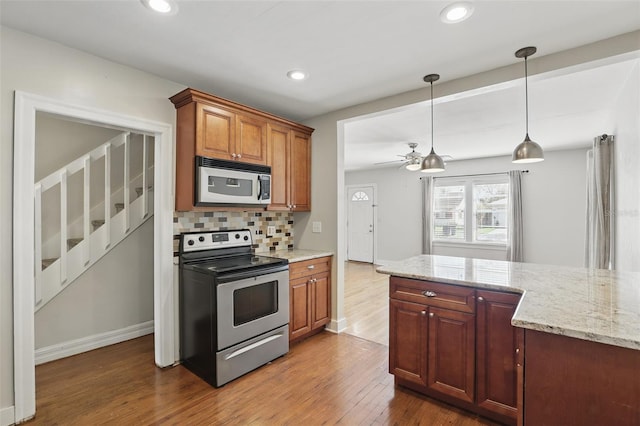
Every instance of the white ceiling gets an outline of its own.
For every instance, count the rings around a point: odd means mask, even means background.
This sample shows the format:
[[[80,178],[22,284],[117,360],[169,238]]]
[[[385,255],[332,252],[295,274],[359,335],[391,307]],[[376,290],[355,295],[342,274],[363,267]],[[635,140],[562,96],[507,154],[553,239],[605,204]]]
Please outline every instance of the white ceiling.
[[[466,21],[453,25],[440,22],[439,13],[450,1],[179,1],[179,12],[171,16],[154,15],[137,0],[104,1],[0,0],[0,24],[46,38],[177,82],[295,120],[303,120],[338,109],[403,92],[426,87],[421,77],[435,71],[443,76],[439,83],[519,62],[512,53],[523,46],[536,45],[541,56],[640,29],[640,2],[608,0],[529,1],[523,0],[475,1],[475,13]],[[497,141],[508,140],[509,150],[523,137],[523,95],[521,86],[459,101],[436,104],[436,151],[458,159],[506,153]],[[615,84],[589,72],[579,79],[557,77],[531,85],[531,136],[546,148],[553,140],[571,147],[584,137],[575,131],[590,123],[589,138],[601,131],[597,124],[602,115],[599,106],[611,102]],[[378,152],[386,156],[366,158],[369,165],[409,151],[406,142],[417,141],[422,152],[428,151],[428,109],[418,108],[353,125],[354,140],[347,139],[346,168],[360,168],[365,153]],[[292,68],[304,68],[311,76],[301,83],[288,80],[285,73]],[[581,81],[586,86],[592,96],[583,102]],[[376,142],[381,150],[360,149],[364,144]],[[629,71],[613,67],[621,78]],[[559,88],[568,93],[558,101]],[[558,122],[567,123],[565,131],[557,127]]]

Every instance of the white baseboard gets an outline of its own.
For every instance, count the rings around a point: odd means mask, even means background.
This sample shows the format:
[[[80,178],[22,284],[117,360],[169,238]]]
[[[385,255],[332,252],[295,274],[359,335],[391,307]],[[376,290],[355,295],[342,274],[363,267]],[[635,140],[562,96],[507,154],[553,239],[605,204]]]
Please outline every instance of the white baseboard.
[[[15,422],[14,406],[12,406],[8,407],[0,408],[0,426],[6,426],[13,425]]]
[[[328,331],[339,334],[347,328],[347,321],[344,317],[339,320],[334,320],[332,319],[325,329]]]
[[[107,332],[41,348],[35,350],[35,364],[37,365],[63,358],[129,340],[149,334],[154,333],[154,321],[152,320],[143,323]]]

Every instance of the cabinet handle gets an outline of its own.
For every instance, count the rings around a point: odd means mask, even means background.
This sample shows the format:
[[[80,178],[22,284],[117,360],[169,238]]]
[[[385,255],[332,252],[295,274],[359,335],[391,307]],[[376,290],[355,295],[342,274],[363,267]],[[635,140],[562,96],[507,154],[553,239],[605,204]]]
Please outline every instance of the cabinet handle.
[[[293,209],[295,209],[297,206],[298,205],[293,205]]]
[[[242,157],[241,154],[237,154],[237,158],[240,159]]]
[[[425,311],[421,311],[421,315],[424,315],[422,316],[426,315],[427,312]]]
[[[314,269],[315,267],[315,265],[309,265],[306,267],[310,270]]]
[[[480,302],[484,301],[484,298],[481,296],[480,296],[476,299]]]
[[[234,160],[236,158],[236,154],[235,153],[231,153],[233,154],[231,155]]]
[[[429,317],[433,318],[435,315],[433,312],[430,312],[429,315]]]
[[[516,348],[515,351],[516,354],[519,354],[520,350],[519,348]]]
[[[423,291],[422,294],[427,297],[435,297],[438,295],[435,292],[431,291]]]

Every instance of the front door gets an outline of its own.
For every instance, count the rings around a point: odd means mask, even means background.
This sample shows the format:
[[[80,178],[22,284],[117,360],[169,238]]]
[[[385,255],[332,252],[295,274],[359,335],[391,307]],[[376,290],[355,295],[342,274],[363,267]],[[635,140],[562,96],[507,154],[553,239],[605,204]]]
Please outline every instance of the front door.
[[[374,235],[375,231],[374,216],[374,204],[375,188],[372,186],[360,186],[356,187],[349,187],[347,191],[347,207],[348,211],[347,224],[348,235],[347,248],[348,260],[358,261],[370,263],[374,263]]]

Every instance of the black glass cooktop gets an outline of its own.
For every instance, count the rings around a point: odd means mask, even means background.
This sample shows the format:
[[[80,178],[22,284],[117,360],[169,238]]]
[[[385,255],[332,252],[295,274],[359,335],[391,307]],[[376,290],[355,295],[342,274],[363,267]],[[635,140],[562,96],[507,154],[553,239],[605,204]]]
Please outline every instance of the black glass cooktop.
[[[223,273],[271,266],[284,265],[288,263],[287,260],[264,256],[248,255],[240,255],[238,256],[233,256],[203,260],[193,265],[200,269],[205,269],[211,272],[218,273]]]

